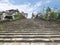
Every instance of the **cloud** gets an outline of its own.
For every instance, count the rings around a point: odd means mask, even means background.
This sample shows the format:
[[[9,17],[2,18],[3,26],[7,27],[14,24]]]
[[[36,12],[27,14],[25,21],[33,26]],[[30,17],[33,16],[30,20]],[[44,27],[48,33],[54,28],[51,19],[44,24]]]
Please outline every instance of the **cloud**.
[[[42,5],[42,1],[38,1],[40,2],[36,2],[36,5],[35,3],[34,7],[38,7]]]
[[[41,1],[37,2],[33,5],[32,6],[30,2],[18,5],[15,5],[8,1],[11,1],[9,0],[3,0],[5,1],[1,0],[0,1],[0,11],[12,9],[19,9],[20,12],[23,11],[27,13],[28,13],[29,17],[28,15],[29,19],[31,17],[31,13],[34,12],[36,13],[37,8],[42,5],[42,2]]]
[[[9,0],[0,0],[0,3],[9,3]]]
[[[50,3],[52,1],[50,0],[46,0],[46,3]]]

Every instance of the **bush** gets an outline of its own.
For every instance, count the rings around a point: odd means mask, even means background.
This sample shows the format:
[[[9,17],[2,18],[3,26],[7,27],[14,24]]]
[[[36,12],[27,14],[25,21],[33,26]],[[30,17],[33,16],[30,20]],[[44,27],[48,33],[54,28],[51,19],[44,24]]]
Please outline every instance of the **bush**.
[[[16,18],[14,19],[19,19],[20,17],[20,15],[18,14],[14,16]]]
[[[18,19],[26,18],[22,15],[20,14],[16,14],[18,15],[15,15],[15,20]]]

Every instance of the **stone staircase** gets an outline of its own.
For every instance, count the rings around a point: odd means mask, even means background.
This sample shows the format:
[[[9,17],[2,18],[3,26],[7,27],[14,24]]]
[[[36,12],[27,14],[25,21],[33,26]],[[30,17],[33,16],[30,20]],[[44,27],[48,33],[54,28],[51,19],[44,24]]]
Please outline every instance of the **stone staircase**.
[[[12,21],[10,22],[0,23],[0,42],[60,42],[60,23],[58,22],[53,22],[41,20],[35,19],[23,19],[21,20]]]

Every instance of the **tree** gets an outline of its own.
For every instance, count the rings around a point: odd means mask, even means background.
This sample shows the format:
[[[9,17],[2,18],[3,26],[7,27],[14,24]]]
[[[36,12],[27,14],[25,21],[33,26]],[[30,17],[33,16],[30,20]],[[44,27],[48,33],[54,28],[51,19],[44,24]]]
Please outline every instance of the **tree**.
[[[51,12],[51,8],[49,7],[47,7],[45,17],[46,20],[49,20],[49,17]]]
[[[58,14],[58,19],[60,19],[60,11]]]
[[[50,19],[51,20],[55,20],[56,19],[55,16],[56,18],[55,12],[50,12],[49,20]]]
[[[32,17],[34,20],[35,16],[34,13],[32,13]]]
[[[47,13],[51,12],[51,8],[49,7],[47,7],[46,12]]]

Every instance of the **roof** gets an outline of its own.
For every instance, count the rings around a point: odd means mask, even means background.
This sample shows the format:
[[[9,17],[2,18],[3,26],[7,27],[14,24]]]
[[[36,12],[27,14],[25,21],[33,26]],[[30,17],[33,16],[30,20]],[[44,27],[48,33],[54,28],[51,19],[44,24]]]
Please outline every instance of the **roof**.
[[[19,12],[18,10],[10,9],[12,10],[7,10],[2,12],[2,13],[6,13],[7,15],[11,15],[16,12],[20,13]]]

